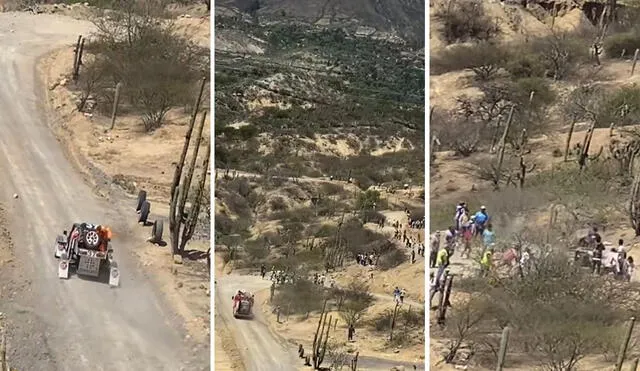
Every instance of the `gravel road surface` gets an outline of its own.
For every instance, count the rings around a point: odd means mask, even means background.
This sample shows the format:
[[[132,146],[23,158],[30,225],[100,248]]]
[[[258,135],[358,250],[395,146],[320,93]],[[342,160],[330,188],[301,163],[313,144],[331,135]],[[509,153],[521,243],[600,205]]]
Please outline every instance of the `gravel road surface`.
[[[3,298],[0,302],[0,311],[5,311],[9,322],[10,341],[9,360],[14,368],[31,371],[84,370],[106,371],[133,370],[208,370],[208,356],[197,365],[192,347],[187,345],[178,320],[167,308],[149,279],[145,277],[130,251],[139,241],[127,225],[125,213],[134,213],[129,209],[118,206],[118,202],[99,198],[69,163],[60,145],[48,127],[42,100],[44,89],[36,76],[36,65],[39,57],[57,47],[73,44],[79,34],[88,35],[92,24],[54,15],[19,13],[0,13],[0,180],[0,202],[4,203],[9,213],[17,267],[14,273],[2,272]],[[68,280],[59,280],[52,249],[56,235],[78,220],[111,225],[116,235],[113,244],[122,275],[121,288],[112,289],[106,284],[83,279],[75,276]],[[11,197],[14,193],[19,195],[18,200]]]

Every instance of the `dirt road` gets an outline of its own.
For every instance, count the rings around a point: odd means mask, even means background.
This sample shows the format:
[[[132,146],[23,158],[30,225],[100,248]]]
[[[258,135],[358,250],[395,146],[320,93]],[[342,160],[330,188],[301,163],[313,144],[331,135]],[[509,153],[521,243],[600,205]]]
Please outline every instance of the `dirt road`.
[[[296,347],[275,335],[268,327],[261,316],[261,308],[254,308],[255,319],[251,320],[235,319],[232,312],[232,296],[240,289],[254,292],[270,288],[271,280],[263,280],[259,276],[231,274],[223,276],[216,277],[216,309],[233,333],[240,353],[244,361],[247,370],[266,371],[282,371],[295,370],[302,367],[302,361],[296,357]],[[398,362],[372,357],[359,357],[359,368],[375,371],[380,370],[387,370],[396,366],[401,366],[411,370],[415,364],[406,362]],[[424,365],[416,365],[418,370],[424,370]]]
[[[128,228],[126,216],[131,210],[120,206],[117,200],[99,200],[66,159],[58,142],[47,126],[41,101],[44,89],[37,80],[35,71],[38,57],[58,46],[72,44],[79,34],[87,35],[91,24],[63,17],[22,13],[0,13],[0,172],[1,176],[0,199],[7,206],[14,243],[17,269],[14,273],[2,272],[0,311],[6,312],[10,321],[10,359],[14,368],[33,371],[46,370],[193,370],[208,369],[208,359],[200,354],[196,362],[193,349],[189,350],[175,317],[162,300],[129,251],[138,241]],[[121,287],[113,290],[105,284],[74,277],[63,282],[57,278],[57,266],[51,249],[56,235],[76,221],[110,224],[116,234],[113,243],[122,274]]]
[[[298,369],[302,364],[294,358],[296,349],[277,338],[269,329],[260,316],[260,308],[254,308],[255,318],[251,320],[235,319],[232,312],[232,296],[240,289],[256,292],[270,287],[271,281],[262,279],[257,276],[252,276],[231,274],[217,277],[215,290],[216,298],[216,309],[233,333],[235,342],[242,357],[247,370],[264,371],[286,371]]]

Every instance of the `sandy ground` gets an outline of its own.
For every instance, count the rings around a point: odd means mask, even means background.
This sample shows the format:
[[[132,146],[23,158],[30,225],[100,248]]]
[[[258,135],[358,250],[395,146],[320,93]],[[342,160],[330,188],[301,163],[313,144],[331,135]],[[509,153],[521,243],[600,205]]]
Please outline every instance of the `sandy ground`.
[[[205,4],[182,5],[178,3],[173,4],[169,4],[166,9],[169,17],[171,17],[176,30],[202,46],[210,48],[210,14],[207,10]],[[93,19],[99,10],[95,7],[86,5],[81,2],[70,4],[38,4],[37,11],[43,14],[53,14],[72,18],[85,21]],[[0,11],[19,10],[23,10],[16,4],[20,1],[14,0],[0,0]]]
[[[133,249],[145,243],[140,233],[132,230],[124,217],[136,218],[129,199],[117,198],[118,191],[106,186],[102,196],[111,191],[110,199],[97,197],[65,156],[64,151],[48,127],[39,100],[44,89],[34,75],[37,57],[65,44],[90,28],[88,24],[58,16],[3,12],[0,16],[0,60],[3,83],[0,88],[0,102],[4,103],[0,120],[0,170],[5,176],[0,197],[6,206],[12,231],[25,230],[24,225],[28,223],[28,233],[14,233],[15,245],[21,247],[21,254],[16,254],[16,268],[13,272],[9,296],[0,302],[0,306],[8,315],[12,345],[10,355],[17,368],[32,370],[102,370],[125,369],[148,370],[209,369],[208,345],[198,344],[185,335],[182,319],[166,303],[161,293],[140,268]],[[51,244],[56,235],[70,224],[81,219],[111,225],[116,232],[113,243],[122,274],[121,287],[111,290],[107,285],[75,277],[63,282],[56,278],[56,265],[51,253]],[[78,325],[99,331],[77,331]],[[13,193],[19,194],[19,199],[13,199]]]
[[[144,133],[139,117],[135,116],[125,116],[118,118],[113,131],[108,131],[110,119],[96,115],[89,116],[75,111],[75,95],[65,85],[72,67],[73,55],[73,46],[68,46],[49,54],[43,62],[42,66],[49,90],[48,103],[57,113],[61,120],[60,125],[69,135],[70,144],[77,155],[88,160],[100,171],[118,179],[118,183],[129,189],[147,189],[151,201],[164,201],[169,200],[171,183],[175,163],[166,159],[174,157],[181,151],[189,119],[181,109],[172,110],[167,117],[167,124],[152,133]],[[210,135],[208,119],[202,136],[208,138]]]
[[[13,246],[10,233],[7,225],[8,223],[5,210],[2,204],[0,204],[0,284],[0,298],[6,297],[8,291],[6,283],[7,281],[7,265],[11,269],[15,269],[15,263],[13,257]],[[0,311],[0,335],[5,334],[5,327],[6,315]],[[9,357],[8,361],[10,366],[13,363]],[[11,347],[14,344],[10,344],[7,340],[7,346]]]
[[[359,351],[359,369],[374,370],[387,370],[395,366],[403,366],[411,369],[415,364],[420,370],[424,362],[424,344],[417,344],[407,347],[389,348],[386,342],[387,333],[382,334],[369,330],[367,326],[361,324],[356,327],[356,334],[352,343],[347,341],[347,327],[338,312],[330,311],[328,315],[338,318],[338,323],[334,330],[330,332],[330,341],[344,347],[349,355],[353,355]],[[261,303],[262,315],[268,323],[269,327],[283,337],[294,346],[302,344],[307,351],[311,351],[313,339],[319,319],[320,313],[311,313],[309,317],[298,315],[287,317],[282,315],[279,323],[277,319],[277,315],[271,311],[268,301],[269,290],[264,290],[256,296]],[[366,315],[362,318],[361,323],[365,323],[386,310],[393,310],[395,303],[390,299],[376,297],[376,301],[373,306],[369,308]],[[416,310],[416,303],[406,302],[400,310]],[[401,327],[396,331],[402,331]]]

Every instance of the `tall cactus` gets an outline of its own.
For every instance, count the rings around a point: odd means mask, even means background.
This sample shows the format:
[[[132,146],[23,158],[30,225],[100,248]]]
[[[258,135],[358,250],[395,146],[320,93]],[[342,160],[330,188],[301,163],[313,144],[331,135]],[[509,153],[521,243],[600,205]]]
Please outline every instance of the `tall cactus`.
[[[512,122],[515,108],[515,106],[512,106],[509,113],[507,122],[506,123],[500,143],[500,150],[499,148],[497,163],[495,171],[495,185],[496,189],[499,188],[500,179],[502,171],[502,167],[505,153],[507,139]]]
[[[207,79],[203,77],[198,95],[185,137],[183,148],[175,170],[171,186],[171,195],[169,219],[170,240],[173,254],[182,254],[185,246],[193,233],[194,227],[193,223],[197,221],[200,199],[197,197],[188,214],[185,214],[185,206],[190,190],[190,185],[198,153],[194,149],[193,158],[187,166],[186,177],[183,176],[187,155],[195,125]],[[198,196],[202,196],[206,180],[209,164],[210,144],[208,144],[206,157],[203,163],[202,177],[197,190]],[[203,117],[195,140],[199,145],[202,137],[202,128],[206,117],[203,113]]]
[[[589,158],[589,151],[594,131],[595,131],[595,122],[590,127],[585,136],[582,148],[582,151],[578,160],[580,171],[582,171],[587,162]]]
[[[635,232],[636,236],[640,236],[640,187],[640,174],[637,174],[635,177],[631,188],[629,204],[629,215],[632,226]]]
[[[331,326],[332,317],[329,315],[329,320],[328,327],[326,322],[328,313],[326,312],[327,300],[325,300],[323,305],[318,324],[314,337],[312,349],[312,353],[313,367],[317,370],[321,365],[324,360],[324,358],[326,351],[326,346],[328,338],[330,326]],[[326,329],[326,335],[324,334]]]

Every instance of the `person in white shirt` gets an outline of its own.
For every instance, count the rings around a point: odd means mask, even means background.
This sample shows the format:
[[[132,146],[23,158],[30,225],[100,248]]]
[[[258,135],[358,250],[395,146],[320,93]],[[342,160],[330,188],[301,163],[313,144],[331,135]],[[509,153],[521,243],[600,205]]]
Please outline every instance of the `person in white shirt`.
[[[522,270],[523,274],[529,273],[528,272],[531,257],[530,256],[530,250],[527,246],[522,254],[520,260],[520,266]]]
[[[630,282],[633,276],[635,268],[633,257],[630,256],[626,259],[625,264],[625,277],[624,277],[627,282]]]
[[[623,239],[619,239],[618,244],[617,252],[618,254],[618,259],[621,260],[625,260],[627,257],[626,246],[625,248]]]

